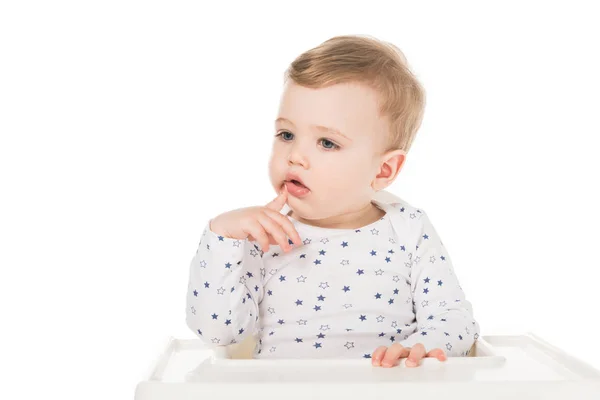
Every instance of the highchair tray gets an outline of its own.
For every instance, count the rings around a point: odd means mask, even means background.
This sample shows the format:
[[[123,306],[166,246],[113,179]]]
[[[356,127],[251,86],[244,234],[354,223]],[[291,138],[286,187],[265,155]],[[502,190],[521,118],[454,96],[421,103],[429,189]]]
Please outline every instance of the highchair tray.
[[[226,399],[237,397],[241,399],[317,399],[348,398],[385,399],[412,396],[418,399],[526,399],[563,399],[569,397],[577,399],[600,399],[600,371],[547,343],[532,333],[514,336],[482,336],[475,342],[470,357],[450,357],[442,362],[432,358],[423,359],[417,368],[407,368],[403,362],[392,368],[372,367],[370,359],[287,359],[283,360],[231,359],[228,347],[212,347],[205,345],[198,339],[169,339],[166,347],[149,373],[147,380],[137,383],[135,400]]]

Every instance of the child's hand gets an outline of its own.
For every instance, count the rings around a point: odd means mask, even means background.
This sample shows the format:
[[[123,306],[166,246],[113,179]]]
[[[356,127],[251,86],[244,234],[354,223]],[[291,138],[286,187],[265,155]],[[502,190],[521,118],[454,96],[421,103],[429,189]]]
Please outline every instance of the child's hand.
[[[214,232],[218,234],[229,238],[255,240],[259,242],[263,251],[266,252],[269,248],[271,244],[278,244],[284,252],[291,250],[291,246],[288,242],[287,235],[297,247],[303,244],[299,235],[291,221],[279,212],[287,202],[287,188],[285,187],[279,195],[265,206],[257,206],[238,209],[221,214],[213,219],[210,224],[210,229]]]
[[[414,367],[418,366],[421,359],[425,357],[434,357],[441,361],[445,361],[447,358],[444,350],[437,348],[430,351],[426,352],[424,345],[420,343],[416,344],[411,348],[405,347],[395,342],[390,348],[383,346],[377,348],[372,356],[372,365],[375,366],[391,367],[397,365],[397,361],[402,358],[407,358],[406,363],[406,367]]]

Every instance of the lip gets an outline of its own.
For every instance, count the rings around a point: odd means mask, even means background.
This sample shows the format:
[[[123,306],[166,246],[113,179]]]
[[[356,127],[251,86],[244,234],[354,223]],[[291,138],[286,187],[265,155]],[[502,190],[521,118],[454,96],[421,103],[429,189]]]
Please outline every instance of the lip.
[[[310,190],[305,184],[300,177],[296,174],[292,173],[288,173],[285,178],[285,182],[295,180],[299,182],[308,189]]]

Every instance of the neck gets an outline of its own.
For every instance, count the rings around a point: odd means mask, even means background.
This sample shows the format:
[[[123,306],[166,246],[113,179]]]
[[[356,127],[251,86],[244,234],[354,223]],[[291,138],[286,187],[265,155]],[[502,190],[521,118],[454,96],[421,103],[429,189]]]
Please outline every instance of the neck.
[[[332,229],[357,229],[370,224],[381,218],[386,213],[371,202],[370,202],[357,210],[321,219],[305,219],[296,215],[292,210],[287,214],[302,223],[313,226]]]

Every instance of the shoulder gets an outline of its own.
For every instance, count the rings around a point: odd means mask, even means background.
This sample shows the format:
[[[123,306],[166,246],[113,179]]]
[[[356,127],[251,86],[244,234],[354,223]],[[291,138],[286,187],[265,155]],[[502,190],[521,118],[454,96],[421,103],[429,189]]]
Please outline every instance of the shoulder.
[[[420,237],[426,232],[430,231],[431,223],[427,214],[424,209],[408,202],[402,199],[396,198],[392,202],[383,204],[379,203],[378,205],[383,206],[387,213],[390,221],[396,234],[406,239],[410,242],[418,242]]]
[[[394,211],[410,221],[418,221],[422,219],[422,217],[426,215],[423,209],[412,205],[407,202],[400,200],[390,204]]]
[[[399,198],[395,198],[395,199],[387,204],[387,211],[389,212],[398,219],[398,218],[404,221],[411,226],[416,226],[421,224],[427,219],[427,215],[424,209],[420,207],[415,206],[404,200]]]

